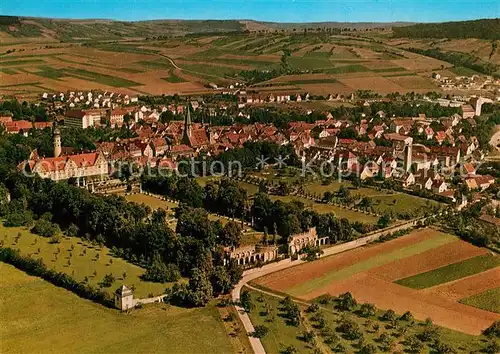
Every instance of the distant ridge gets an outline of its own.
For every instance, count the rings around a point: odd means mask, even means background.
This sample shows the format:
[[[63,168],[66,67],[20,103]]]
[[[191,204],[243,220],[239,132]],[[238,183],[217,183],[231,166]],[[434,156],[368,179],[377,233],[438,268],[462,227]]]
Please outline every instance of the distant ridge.
[[[415,38],[431,38],[442,39],[446,38],[451,39],[456,39],[475,38],[496,40],[500,39],[500,18],[494,19],[482,19],[470,21],[461,21],[437,23],[417,24],[410,26],[394,28],[394,36],[398,37]]]
[[[14,16],[0,16],[0,31],[6,33],[12,37],[43,37],[61,40],[70,40],[74,38],[103,39],[118,39],[122,37],[146,37],[204,33],[216,33],[266,31],[297,30],[323,28],[346,28],[359,30],[377,28],[389,29],[395,26],[408,26],[414,23],[399,22],[391,23],[363,22],[356,23],[346,22],[320,22],[298,23],[284,23],[257,21],[248,19],[236,20],[201,20],[163,19],[139,21],[123,21],[107,19],[75,19],[45,18]]]

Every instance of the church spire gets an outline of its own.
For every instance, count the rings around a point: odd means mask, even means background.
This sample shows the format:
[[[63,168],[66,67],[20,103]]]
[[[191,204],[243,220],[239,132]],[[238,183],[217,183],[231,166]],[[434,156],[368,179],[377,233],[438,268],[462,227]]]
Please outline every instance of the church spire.
[[[185,144],[190,145],[191,136],[192,132],[192,123],[191,118],[189,101],[188,100],[187,109],[187,113],[185,117],[184,123],[183,142]]]

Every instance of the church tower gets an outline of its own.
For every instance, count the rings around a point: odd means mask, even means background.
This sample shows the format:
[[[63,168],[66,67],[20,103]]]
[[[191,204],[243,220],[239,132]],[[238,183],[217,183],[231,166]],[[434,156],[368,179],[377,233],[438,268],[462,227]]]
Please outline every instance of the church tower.
[[[407,143],[406,145],[405,143],[404,154],[404,167],[406,173],[410,172],[412,164],[412,143]]]
[[[187,145],[191,145],[190,144],[192,133],[192,124],[190,110],[189,104],[188,102],[187,109],[187,113],[185,117],[184,124],[184,128],[182,142]]]
[[[53,132],[53,153],[54,157],[58,157],[60,156],[62,152],[61,141],[61,137],[59,129],[56,127]]]

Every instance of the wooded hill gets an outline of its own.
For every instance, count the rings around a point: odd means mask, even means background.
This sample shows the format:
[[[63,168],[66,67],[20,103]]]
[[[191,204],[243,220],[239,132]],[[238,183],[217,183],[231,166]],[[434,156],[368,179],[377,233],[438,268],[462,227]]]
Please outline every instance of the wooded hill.
[[[445,38],[454,39],[475,38],[495,40],[500,39],[500,19],[480,19],[480,20],[453,22],[419,24],[403,27],[393,27],[394,37],[419,38],[437,38],[441,39]]]

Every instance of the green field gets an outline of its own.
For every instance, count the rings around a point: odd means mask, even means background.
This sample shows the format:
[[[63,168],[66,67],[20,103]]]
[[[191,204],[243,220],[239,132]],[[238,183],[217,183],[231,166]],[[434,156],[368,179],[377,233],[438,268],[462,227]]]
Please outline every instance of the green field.
[[[449,69],[450,71],[459,76],[466,76],[479,75],[479,73],[471,69],[464,67],[453,67]]]
[[[0,71],[1,72],[8,75],[12,75],[17,73],[16,71],[10,68],[1,68]]]
[[[42,258],[47,267],[69,274],[78,281],[83,281],[86,276],[90,285],[98,286],[106,274],[112,273],[116,280],[110,287],[102,289],[110,293],[123,284],[136,287],[135,294],[139,297],[146,297],[149,293],[162,294],[168,285],[164,284],[143,281],[139,278],[146,270],[119,258],[111,256],[110,249],[104,246],[93,245],[78,238],[71,238],[67,237],[61,238],[61,242],[57,244],[50,243],[50,239],[36,235],[23,228],[7,228],[0,222],[0,241],[4,241],[4,246],[20,250],[21,254],[30,256],[37,259]],[[20,232],[21,236],[16,244],[15,239]],[[126,278],[122,279],[125,271]]]
[[[44,60],[40,59],[30,59],[26,60],[22,60],[4,61],[0,61],[0,67],[3,66],[20,66],[25,65],[40,64],[44,63]]]
[[[70,68],[66,68],[64,71],[65,75],[74,77],[78,78],[82,78],[86,80],[91,81],[114,87],[124,87],[141,86],[141,84],[136,82],[118,77],[103,74],[89,71],[81,69]]]
[[[170,70],[169,71],[169,76],[165,78],[161,78],[164,80],[171,83],[179,83],[186,82],[183,78],[178,76],[175,74],[173,69],[172,69]]]
[[[378,221],[378,217],[366,214],[356,211],[347,209],[337,206],[330,204],[320,203],[314,202],[308,199],[302,197],[292,196],[279,196],[271,195],[270,197],[272,201],[279,200],[283,202],[288,203],[295,200],[304,203],[306,207],[314,210],[321,214],[330,213],[334,213],[337,218],[347,218],[351,222],[359,221],[364,223],[373,224]]]
[[[441,203],[431,200],[414,196],[409,194],[396,192],[387,190],[378,190],[375,188],[366,187],[354,188],[350,182],[346,181],[342,182],[335,181],[327,185],[324,185],[318,182],[306,185],[305,189],[308,193],[312,193],[321,199],[325,192],[336,193],[342,185],[348,187],[351,195],[359,195],[363,197],[370,197],[374,211],[379,214],[387,213],[394,213],[394,214],[410,212],[421,216],[423,210],[427,210],[432,207],[441,205]]]
[[[279,298],[253,290],[249,290],[254,307],[249,314],[253,324],[266,326],[269,330],[266,336],[261,339],[263,346],[268,354],[281,354],[286,347],[293,346],[300,353],[313,353],[316,348],[321,353],[334,352],[339,352],[337,347],[339,343],[344,347],[346,353],[359,353],[359,340],[349,340],[336,331],[343,317],[357,324],[364,340],[364,345],[369,343],[375,345],[379,353],[386,351],[379,339],[383,333],[395,343],[393,349],[386,352],[400,352],[411,353],[405,343],[406,338],[422,332],[425,327],[423,323],[417,322],[413,324],[405,321],[398,321],[398,328],[405,328],[402,335],[398,333],[398,329],[379,319],[383,311],[376,309],[375,315],[364,318],[358,315],[353,311],[341,311],[335,308],[334,304],[319,304],[319,312],[325,321],[325,327],[319,329],[319,323],[315,314],[306,312],[307,304],[299,304],[302,320],[298,327],[287,324],[286,319],[282,317],[284,313]],[[460,348],[460,353],[467,353],[480,350],[487,342],[483,336],[477,337],[445,328],[439,327],[441,341],[452,345],[456,349]],[[313,331],[316,344],[306,343],[302,337],[305,331]],[[273,308],[275,313],[274,319],[266,313],[266,306]],[[436,353],[427,344],[420,353]],[[336,337],[336,341],[331,344],[324,343],[328,336]]]
[[[259,189],[259,187],[253,184],[248,183],[244,182],[239,182],[238,180],[238,186],[246,190],[247,191],[247,195],[250,196],[255,194],[258,193]]]
[[[178,207],[178,204],[173,202],[165,201],[155,197],[142,194],[133,194],[125,196],[126,201],[134,202],[140,204],[144,204],[148,206],[153,209],[157,209],[161,208],[168,212],[173,209]]]
[[[295,296],[305,295],[316,290],[327,286],[331,283],[348,278],[355,274],[366,271],[370,269],[428,251],[452,242],[456,241],[456,237],[448,234],[438,233],[435,237],[422,241],[413,245],[401,248],[388,253],[383,253],[352,265],[337,270],[335,269],[328,272],[327,273],[312,280],[286,289],[286,293]]]
[[[460,300],[461,303],[471,306],[486,310],[492,312],[500,313],[500,286],[486,291]]]
[[[169,69],[173,68],[173,66],[171,62],[165,59],[165,60],[145,61],[139,61],[134,63],[148,69]]]
[[[234,353],[229,337],[224,328],[218,311],[213,304],[201,309],[183,309],[163,304],[155,304],[124,314],[80,298],[70,292],[35,277],[30,276],[8,264],[0,263],[0,293],[2,294],[0,302],[0,316],[2,325],[0,327],[1,353],[159,353]]]
[[[496,255],[486,254],[487,255],[478,256],[456,263],[430,271],[396,281],[396,283],[414,289],[423,289],[442,284],[469,276],[483,272],[500,266],[500,257]]]

